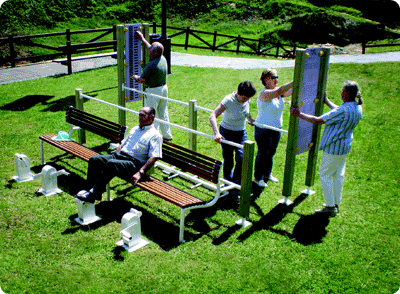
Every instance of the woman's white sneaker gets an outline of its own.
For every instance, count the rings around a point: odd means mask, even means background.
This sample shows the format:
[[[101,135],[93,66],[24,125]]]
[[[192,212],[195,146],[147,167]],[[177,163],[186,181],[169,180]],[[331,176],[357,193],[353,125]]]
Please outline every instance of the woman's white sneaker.
[[[262,180],[259,181],[253,180],[254,183],[260,187],[264,187],[262,188],[269,186]]]
[[[271,174],[268,179],[273,182],[277,183],[280,181],[278,179]]]

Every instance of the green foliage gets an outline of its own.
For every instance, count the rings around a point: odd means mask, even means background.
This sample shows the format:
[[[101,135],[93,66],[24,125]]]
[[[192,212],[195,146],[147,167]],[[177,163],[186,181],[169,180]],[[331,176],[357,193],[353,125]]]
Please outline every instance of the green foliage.
[[[262,17],[266,19],[289,19],[295,16],[304,14],[314,12],[317,8],[306,1],[299,1],[291,0],[293,1],[279,0],[272,0],[267,2],[263,8]]]
[[[334,11],[348,14],[354,16],[358,17],[362,17],[362,13],[358,10],[354,8],[337,5],[334,5],[329,8]]]
[[[198,16],[199,14],[208,13],[213,6],[216,0],[193,0],[189,2],[185,0],[168,0],[167,2],[168,12],[172,14],[172,16],[178,16],[184,18],[193,18]]]

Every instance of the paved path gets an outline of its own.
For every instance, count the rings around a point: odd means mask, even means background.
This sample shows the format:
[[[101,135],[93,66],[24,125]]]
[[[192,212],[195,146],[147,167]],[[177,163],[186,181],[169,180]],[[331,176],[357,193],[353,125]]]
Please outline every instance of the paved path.
[[[273,68],[294,67],[294,60],[278,60],[258,59],[203,56],[172,52],[171,57],[171,61],[172,65],[185,66],[242,69]],[[67,67],[55,62],[45,62],[36,64],[21,66],[14,68],[4,68],[0,69],[0,84],[12,83],[15,82],[35,79],[63,74],[67,74]],[[362,63],[385,62],[396,62],[400,61],[400,52],[390,52],[388,53],[358,55],[332,55],[330,58],[330,63]],[[116,65],[116,60],[110,57],[104,57],[102,58],[96,58],[77,61],[72,61],[72,68],[73,72],[77,72],[97,68]]]

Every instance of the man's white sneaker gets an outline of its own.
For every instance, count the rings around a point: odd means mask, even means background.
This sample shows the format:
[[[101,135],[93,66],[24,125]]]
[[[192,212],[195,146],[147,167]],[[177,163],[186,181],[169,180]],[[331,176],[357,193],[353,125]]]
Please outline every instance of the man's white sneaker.
[[[262,180],[259,181],[253,180],[254,183],[260,187],[267,187],[267,184]]]
[[[273,182],[277,183],[280,181],[278,179],[271,174],[268,179]]]

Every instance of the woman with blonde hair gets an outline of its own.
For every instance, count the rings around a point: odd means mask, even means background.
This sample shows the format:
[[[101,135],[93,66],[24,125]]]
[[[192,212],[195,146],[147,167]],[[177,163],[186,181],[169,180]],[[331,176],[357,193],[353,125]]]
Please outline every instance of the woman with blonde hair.
[[[259,124],[268,125],[277,128],[282,128],[283,119],[282,116],[284,105],[283,97],[286,97],[292,94],[293,82],[286,83],[282,86],[278,87],[278,83],[279,81],[277,71],[274,69],[267,69],[262,72],[260,79],[264,87],[259,93],[257,101],[258,114],[255,122]],[[273,165],[273,156],[275,155],[278,144],[280,140],[281,133],[277,131],[255,126],[255,130],[254,134],[258,149],[255,162],[254,175],[254,183],[261,187],[267,187],[266,181],[270,180],[277,183],[279,181],[271,174]]]
[[[346,158],[351,149],[353,138],[353,131],[362,117],[362,109],[361,105],[363,102],[357,81],[346,81],[342,89],[341,96],[343,104],[338,106],[331,102],[325,94],[325,103],[331,110],[319,117],[314,116],[302,113],[298,107],[290,107],[291,114],[314,124],[325,124],[324,130],[319,149],[323,151],[320,170],[319,172],[321,185],[325,200],[324,208],[315,211],[318,213],[328,213],[333,216],[339,212],[339,207],[341,200],[345,171]]]

